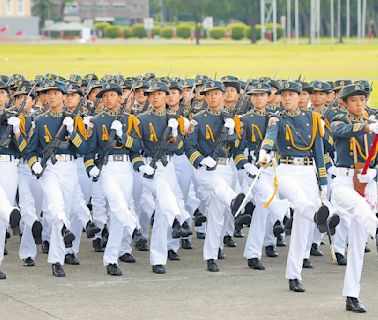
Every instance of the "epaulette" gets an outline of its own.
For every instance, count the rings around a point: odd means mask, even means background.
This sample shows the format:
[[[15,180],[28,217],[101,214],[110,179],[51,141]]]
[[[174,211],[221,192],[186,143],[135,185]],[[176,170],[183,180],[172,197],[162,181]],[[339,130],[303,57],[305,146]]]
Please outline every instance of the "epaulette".
[[[338,114],[332,119],[332,123],[334,121],[342,121],[346,123],[350,122],[348,121],[348,117],[347,114],[340,114],[342,113]]]

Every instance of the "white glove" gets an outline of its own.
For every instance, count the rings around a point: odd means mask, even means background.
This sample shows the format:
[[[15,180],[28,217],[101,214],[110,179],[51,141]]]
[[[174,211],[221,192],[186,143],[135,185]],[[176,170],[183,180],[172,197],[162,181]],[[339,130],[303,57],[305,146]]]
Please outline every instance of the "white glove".
[[[325,122],[322,118],[321,120],[321,125],[323,132],[325,129]]]
[[[143,166],[139,167],[139,171],[146,175],[150,176],[154,175],[155,169],[149,165],[141,165]]]
[[[41,162],[35,162],[32,166],[32,168],[31,168],[34,174],[38,175],[42,173],[43,169],[40,163]]]
[[[261,149],[259,152],[259,157],[258,162],[269,163],[272,161],[270,154],[265,149]]]
[[[89,129],[89,127],[93,127],[93,125],[91,121],[91,119],[94,117],[90,116],[87,116],[83,118],[83,122]]]
[[[91,178],[95,178],[99,176],[100,172],[99,168],[96,166],[95,166],[89,171],[89,175]]]
[[[70,117],[65,117],[63,121],[63,125],[67,126],[66,127],[66,130],[70,133],[72,133],[74,129],[74,120]]]
[[[377,134],[378,134],[378,121],[377,123],[373,123],[368,125],[368,127],[369,131],[374,133]]]
[[[116,131],[116,135],[120,138],[122,138],[123,131],[122,130],[123,126],[121,122],[117,120],[114,120],[111,125],[110,129]]]
[[[364,183],[370,183],[376,177],[376,173],[377,173],[375,169],[368,169],[365,175],[359,174],[358,173],[357,177],[359,181],[359,182]]]
[[[369,120],[374,121],[378,120],[377,119],[375,115],[370,115],[369,118]]]
[[[20,131],[20,119],[17,117],[10,117],[7,122],[8,124],[13,126],[13,132],[14,134],[18,134]]]
[[[184,126],[185,132],[188,132],[188,130],[190,126],[190,120],[185,117],[184,118]]]
[[[327,173],[331,175],[332,176],[337,176],[337,168],[335,166],[331,166],[327,171]]]
[[[212,157],[208,156],[209,157],[205,157],[200,163],[203,167],[204,166],[211,168],[214,168],[216,166],[216,162]]]
[[[225,126],[228,130],[228,134],[230,135],[234,134],[235,125],[235,121],[232,119],[231,118],[227,118],[225,121],[224,127]]]
[[[253,177],[256,177],[259,171],[259,170],[255,165],[250,163],[247,163],[243,166],[244,168],[248,173],[249,174]]]
[[[171,134],[173,137],[177,137],[178,133],[178,121],[174,118],[170,118],[172,119],[169,119],[168,123],[168,127],[172,128],[171,129]]]

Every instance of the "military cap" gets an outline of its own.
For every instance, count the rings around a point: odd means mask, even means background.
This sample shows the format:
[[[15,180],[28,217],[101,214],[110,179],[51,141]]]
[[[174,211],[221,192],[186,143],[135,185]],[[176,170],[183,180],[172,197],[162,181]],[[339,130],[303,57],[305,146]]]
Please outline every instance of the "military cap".
[[[160,91],[166,92],[168,94],[170,93],[169,88],[165,83],[156,81],[157,82],[152,83],[150,87],[145,91],[144,95],[148,95],[153,92]]]
[[[352,81],[350,80],[336,80],[334,84],[334,90],[339,90],[343,88],[345,86],[352,84]]]
[[[239,79],[241,89],[244,90],[246,89],[247,83],[246,81],[240,80]]]
[[[372,90],[372,88],[370,84],[367,80],[358,80],[353,83],[358,84],[363,84],[367,93],[370,94]]]
[[[226,77],[222,77],[221,80],[223,83],[225,87],[233,87],[238,91],[236,92],[240,93],[241,87],[240,83],[237,77],[231,76],[224,76]]]
[[[3,83],[7,83],[9,81],[9,77],[5,75],[0,75],[0,81],[5,82]]]
[[[312,94],[314,90],[314,89],[310,83],[301,81],[295,81],[298,83],[302,86],[302,91],[305,91],[309,93],[310,94]]]
[[[148,89],[150,86],[149,82],[146,80],[137,80],[137,81],[134,87],[134,90],[143,88]]]
[[[182,81],[182,87],[184,88],[188,88],[192,89],[194,86],[195,85],[194,80],[190,79],[186,79]]]
[[[264,81],[268,84],[273,88],[277,88],[275,89],[280,90],[282,86],[281,85],[280,81],[272,79],[267,79],[269,80]]]
[[[67,89],[67,93],[77,93],[82,96],[84,95],[80,85],[76,82],[72,81],[67,81],[69,82],[66,82]]]
[[[220,90],[223,92],[227,91],[226,90],[224,85],[221,81],[213,80],[208,80],[210,81],[206,81],[202,88],[201,92],[200,93],[201,95],[205,95],[206,93],[207,92],[213,90]]]
[[[15,97],[19,95],[28,95],[34,84],[28,81],[24,80],[21,85],[14,90],[13,95]],[[30,95],[34,98],[35,98],[37,94],[36,93],[34,89],[33,90]]]
[[[143,78],[147,80],[151,80],[156,79],[156,74],[152,73],[148,73],[144,74]]]
[[[9,91],[9,88],[7,84],[2,80],[0,80],[0,89],[4,90]]]
[[[333,91],[335,87],[335,85],[334,81],[327,81],[327,83],[329,83],[332,89]]]
[[[312,86],[314,92],[320,92],[329,93],[333,91],[331,86],[329,83],[322,81],[316,80],[311,83],[311,87]],[[302,88],[303,90],[303,87]]]
[[[302,90],[302,86],[300,84],[293,81],[284,81],[282,84],[281,90],[280,88],[276,93],[276,94],[280,94],[286,91],[297,92],[295,93],[301,94]]]
[[[103,84],[103,82],[99,80],[92,80],[91,82],[90,80],[87,86],[91,89],[89,90],[92,91],[92,89],[97,88],[102,88]]]
[[[108,82],[102,84],[101,91],[98,92],[96,96],[96,98],[102,98],[103,94],[109,91],[115,91],[118,95],[122,95],[122,88],[116,83],[112,83]]]
[[[257,83],[252,85],[252,86],[248,92],[246,93],[249,95],[257,94],[262,93],[267,93],[269,96],[271,93],[271,86],[265,82],[259,82]]]
[[[120,80],[117,82],[119,86],[123,89],[131,89],[133,86],[133,81],[128,79],[122,79],[124,80]]]
[[[98,76],[94,73],[88,73],[90,74],[86,74],[83,78],[84,79],[88,80],[86,81],[99,80]]]
[[[67,88],[65,82],[58,80],[46,80],[43,86],[44,87],[40,89],[39,92],[43,91],[47,91],[52,89],[60,91],[64,94],[68,93],[67,92]]]
[[[344,100],[352,96],[362,95],[366,97],[368,94],[364,85],[362,84],[349,84],[351,85],[344,86],[341,90],[341,92],[340,97]]]
[[[69,81],[77,82],[82,79],[80,75],[75,74],[71,74],[68,78]]]
[[[210,80],[208,76],[204,75],[197,75],[195,79],[195,84],[196,86],[200,86],[204,85],[205,82],[209,80]]]
[[[168,86],[170,90],[175,89],[181,92],[183,91],[183,88],[181,84],[179,83],[181,82],[175,81],[170,81],[168,84]]]

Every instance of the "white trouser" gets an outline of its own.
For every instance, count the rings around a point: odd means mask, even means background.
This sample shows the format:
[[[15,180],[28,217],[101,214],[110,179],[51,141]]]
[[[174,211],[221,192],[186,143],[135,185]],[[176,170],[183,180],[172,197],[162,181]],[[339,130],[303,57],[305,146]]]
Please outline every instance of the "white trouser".
[[[155,201],[155,209],[154,222],[151,235],[150,254],[150,261],[151,265],[165,265],[167,260],[168,244],[169,234],[172,230],[171,227],[175,218],[179,220],[182,223],[190,217],[188,212],[185,209],[182,192],[178,183],[173,164],[170,160],[165,168],[160,162],[157,162],[157,168],[152,179],[142,178],[143,186],[153,194]]]
[[[274,199],[267,208],[263,208],[264,204],[270,199],[274,191],[273,180],[273,172],[271,168],[263,170],[253,190],[256,207],[253,214],[249,232],[244,252],[244,257],[248,259],[255,258],[261,259],[262,251],[262,247],[264,242],[265,232],[265,228],[267,225],[267,219],[274,221],[278,220],[282,221],[289,208],[289,202],[286,200],[281,200],[276,197]],[[252,184],[253,179],[246,177]],[[273,224],[270,229],[273,230]]]
[[[78,185],[77,169],[74,161],[63,162],[59,161],[53,166],[49,159],[47,166],[43,175],[40,179],[40,184],[42,188],[44,198],[46,201],[46,212],[44,212],[44,218],[51,227],[50,246],[48,257],[48,262],[64,264],[65,252],[66,252],[62,234],[61,232],[64,225],[68,228],[70,227],[69,220],[76,189]]]
[[[101,188],[100,183],[96,182],[97,183],[93,183],[91,193],[92,213],[93,221],[97,227],[99,227],[102,231],[106,223],[108,222],[108,212],[109,206],[106,200],[103,192]],[[95,235],[95,239],[100,238],[101,240],[101,231]]]
[[[204,244],[203,255],[203,260],[218,259],[218,251],[221,246],[223,246],[223,237],[222,230],[225,225],[225,219],[227,215],[231,215],[230,207],[232,200],[237,196],[231,186],[234,176],[234,171],[231,165],[219,165],[213,170],[206,170],[206,167],[201,167],[195,170],[195,177],[200,187],[207,191],[209,204],[207,210],[207,225],[206,236]]]
[[[354,190],[353,181],[353,176],[337,176],[333,181],[331,193],[331,202],[344,209],[341,213],[349,214],[350,220],[348,251],[348,261],[344,281],[343,296],[348,296],[358,298],[360,293],[360,282],[364,258],[364,252],[365,246],[368,236],[375,236],[376,230],[378,226],[378,220],[375,214],[377,203],[377,183],[373,181],[367,185],[365,193],[372,207],[368,203],[365,199]]]
[[[128,161],[118,162],[109,161],[103,168],[98,182],[109,205],[110,224],[109,229],[109,236],[106,248],[104,254],[103,261],[105,266],[112,263],[117,263],[124,233],[128,233],[131,240],[131,236],[138,224],[136,217],[132,213],[130,207],[132,202],[133,174],[132,164]]]
[[[317,180],[314,168],[311,166],[280,164],[277,169],[279,184],[279,192],[281,196],[289,201],[294,209],[294,216],[289,251],[287,260],[286,279],[295,279],[302,280],[301,275],[303,259],[306,254],[306,248],[312,223],[314,225],[314,215],[320,206],[320,200]]]
[[[40,220],[40,217],[42,209],[42,191],[39,180],[33,175],[29,167],[26,163],[20,163],[18,167],[19,181],[19,205],[21,213],[21,221],[23,226],[22,230],[22,234],[19,251],[19,255],[20,259],[25,259],[29,257],[35,259],[37,252],[31,229],[35,221]]]
[[[88,204],[91,196],[91,191],[93,183],[93,181],[88,177],[84,163],[84,158],[82,157],[78,157],[75,161],[76,163],[78,175],[79,183],[80,183],[81,191],[83,194],[84,199],[86,204]]]
[[[4,257],[4,250],[5,242],[6,228],[8,227],[10,215],[14,207],[15,199],[17,191],[18,179],[18,175],[17,168],[18,160],[14,160],[9,162],[0,162],[0,222],[0,265]]]

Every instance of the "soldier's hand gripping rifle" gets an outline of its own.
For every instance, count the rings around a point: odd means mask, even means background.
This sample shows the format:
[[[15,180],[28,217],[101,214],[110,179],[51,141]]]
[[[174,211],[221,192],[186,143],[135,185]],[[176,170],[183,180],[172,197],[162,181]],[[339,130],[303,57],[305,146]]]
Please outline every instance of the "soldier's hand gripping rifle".
[[[3,147],[8,148],[10,143],[12,140],[13,125],[7,124],[7,126],[4,132],[0,138],[0,147]],[[20,115],[23,111],[26,105],[28,97],[29,98],[30,97],[34,90],[37,84],[37,80],[24,98],[21,104],[20,108],[13,113],[9,112],[7,114],[6,120],[7,119],[13,116],[16,117]],[[11,101],[11,100],[12,99],[8,100]]]
[[[103,150],[98,156],[95,162],[95,163],[99,170],[99,173],[97,177],[93,177],[92,181],[97,182],[100,176],[103,166],[107,164],[110,151],[115,147],[117,142],[116,135],[116,130],[112,129],[111,129],[109,133],[108,141],[107,142],[104,149]],[[125,99],[125,101],[121,106],[119,109],[115,120],[121,121],[123,115],[124,115],[128,99],[129,99],[137,82],[136,81]]]
[[[38,180],[42,176],[47,166],[48,159],[52,161],[51,162],[54,166],[57,161],[55,156],[59,148],[67,148],[69,144],[69,141],[64,141],[66,134],[66,126],[62,123],[59,128],[58,131],[52,140],[45,147],[42,152],[42,158],[40,162],[42,167],[42,171],[40,174],[36,175]],[[88,95],[90,91],[90,87],[84,96],[80,100],[78,105],[74,112],[68,115],[74,119],[80,113]],[[62,119],[64,119],[66,115],[64,112]]]
[[[212,154],[212,158],[217,162],[217,160],[222,151],[226,152],[227,143],[230,141],[235,141],[237,137],[237,135],[235,132],[233,135],[229,135],[228,130],[224,125],[225,124],[221,124],[221,127],[217,138],[215,147]],[[247,89],[239,98],[235,106],[229,114],[227,118],[231,118],[232,119],[237,115],[238,115],[241,109],[242,111],[246,102],[246,97],[248,97],[247,93]],[[210,171],[215,170],[216,166],[212,167],[206,167],[206,170]]]

